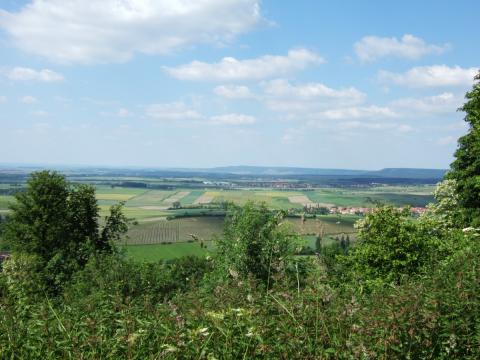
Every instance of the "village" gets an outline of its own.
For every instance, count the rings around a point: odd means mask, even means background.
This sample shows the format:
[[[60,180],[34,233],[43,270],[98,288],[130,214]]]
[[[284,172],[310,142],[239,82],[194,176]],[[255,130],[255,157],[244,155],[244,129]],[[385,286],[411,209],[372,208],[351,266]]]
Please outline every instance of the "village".
[[[307,213],[318,213],[326,215],[329,214],[352,215],[365,215],[373,212],[377,209],[373,207],[347,207],[331,206],[327,206],[320,204],[306,204],[303,209]],[[410,207],[409,209],[413,216],[418,216],[424,213],[428,209],[425,207]],[[398,207],[397,210],[403,210],[403,207]]]

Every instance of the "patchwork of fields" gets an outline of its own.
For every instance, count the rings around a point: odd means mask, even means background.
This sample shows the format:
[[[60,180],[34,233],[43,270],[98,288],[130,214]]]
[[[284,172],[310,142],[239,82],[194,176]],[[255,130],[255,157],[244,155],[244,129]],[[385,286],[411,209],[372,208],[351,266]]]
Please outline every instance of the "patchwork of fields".
[[[432,201],[433,188],[428,186],[393,187],[389,186],[355,189],[326,188],[298,191],[290,190],[240,189],[236,190],[218,189],[186,189],[164,190],[102,186],[97,186],[97,198],[102,219],[107,215],[111,205],[124,202],[124,213],[133,222],[124,243],[128,255],[142,260],[163,259],[185,255],[204,255],[208,251],[197,242],[191,243],[194,238],[206,244],[211,244],[211,240],[223,235],[223,220],[222,211],[217,205],[222,202],[232,202],[241,205],[248,201],[265,202],[271,209],[301,209],[306,205],[350,207],[374,207],[380,204],[423,206]],[[287,218],[292,225],[292,231],[302,234],[308,239],[318,234],[329,237],[339,234],[354,234],[353,224],[360,217],[352,215],[326,215],[304,221],[299,218]],[[9,195],[0,195],[0,215],[8,214],[8,204],[14,202],[14,197]],[[181,209],[172,209],[172,204],[180,202]]]

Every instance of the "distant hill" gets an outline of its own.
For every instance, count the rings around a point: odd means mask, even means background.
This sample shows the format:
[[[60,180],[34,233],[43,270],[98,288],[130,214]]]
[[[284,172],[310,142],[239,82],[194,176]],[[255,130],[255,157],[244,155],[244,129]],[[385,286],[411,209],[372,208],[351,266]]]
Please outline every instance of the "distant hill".
[[[264,175],[276,176],[283,175],[287,176],[296,175],[336,176],[360,176],[397,178],[418,178],[441,179],[448,170],[442,169],[427,169],[405,168],[387,168],[379,170],[370,171],[366,170],[338,169],[323,169],[311,168],[289,167],[273,167],[251,166],[229,166],[225,167],[217,167],[209,169],[201,169],[202,172],[211,173],[217,173],[243,175]]]
[[[227,166],[225,167],[218,167],[207,169],[203,169],[201,170],[210,173],[221,173],[243,175],[303,175],[338,176],[357,175],[361,175],[366,172],[363,170],[337,169],[300,168],[302,167],[273,167],[251,166]]]
[[[69,177],[78,180],[88,180],[92,177],[113,177],[163,178],[180,179],[184,181],[201,181],[201,179],[208,179],[216,181],[275,181],[279,180],[298,181],[310,184],[333,186],[347,186],[379,184],[397,184],[401,185],[414,184],[435,184],[442,179],[447,170],[439,169],[389,168],[377,170],[327,169],[292,167],[233,166],[209,168],[142,168],[70,167],[55,167]],[[25,181],[30,172],[44,168],[41,166],[21,166],[17,167],[13,166],[4,167],[0,165],[0,182]]]
[[[399,178],[442,178],[448,170],[442,169],[429,169],[407,168],[386,168],[376,171],[370,171],[366,174],[371,175],[381,176],[379,177]]]

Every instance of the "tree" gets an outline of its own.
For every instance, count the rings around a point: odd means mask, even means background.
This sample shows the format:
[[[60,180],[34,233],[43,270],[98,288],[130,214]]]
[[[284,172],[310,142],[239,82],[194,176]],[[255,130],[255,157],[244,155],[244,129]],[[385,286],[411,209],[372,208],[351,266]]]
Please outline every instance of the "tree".
[[[99,210],[95,197],[95,190],[92,186],[84,185],[71,185],[63,176],[56,172],[42,171],[33,173],[27,183],[26,191],[15,193],[16,203],[11,206],[12,213],[6,227],[4,236],[6,241],[15,252],[27,253],[37,256],[45,270],[47,281],[51,287],[57,287],[77,270],[84,266],[91,254],[97,251],[112,252],[114,247],[112,242],[127,230],[126,219],[121,212],[121,206],[112,206],[110,215],[105,220],[105,227],[100,231],[98,222]]]
[[[346,257],[342,258],[346,269],[350,269],[353,276],[363,279],[368,283],[399,283],[402,277],[415,274],[429,261],[433,248],[434,239],[420,231],[417,224],[410,217],[410,212],[408,208],[400,210],[390,206],[386,206],[378,209],[357,222],[359,240],[356,246],[351,249]]]
[[[298,236],[294,235],[286,223],[282,222],[285,212],[271,212],[264,203],[258,204],[248,201],[243,208],[235,208],[227,215],[224,237],[217,241],[217,257],[219,261],[219,267],[223,268],[224,273],[234,276],[246,277],[252,276],[268,286],[283,275],[295,268],[295,253],[301,249]]]
[[[446,177],[456,180],[456,191],[459,197],[459,203],[463,210],[463,224],[476,226],[480,225],[480,71],[475,78],[475,82],[471,91],[466,93],[467,102],[459,110],[466,113],[464,120],[469,124],[469,130],[467,134],[461,137],[458,141],[458,147],[454,155],[455,159],[451,166],[451,170]]]

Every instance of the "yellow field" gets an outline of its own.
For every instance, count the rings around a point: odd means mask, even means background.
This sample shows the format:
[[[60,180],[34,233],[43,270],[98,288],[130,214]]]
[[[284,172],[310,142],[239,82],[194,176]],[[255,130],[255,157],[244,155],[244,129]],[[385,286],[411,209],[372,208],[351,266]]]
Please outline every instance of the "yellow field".
[[[126,201],[134,197],[136,195],[132,194],[122,194],[108,193],[110,194],[102,193],[97,193],[96,196],[97,200],[105,200],[122,201]]]

